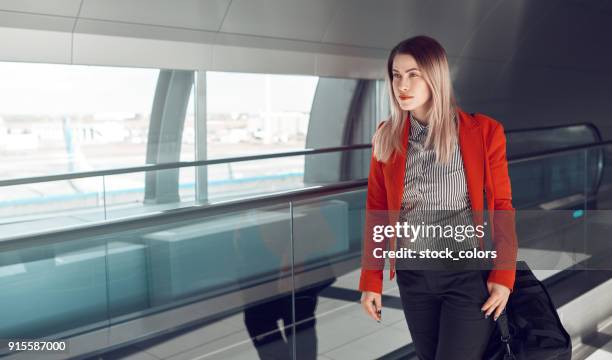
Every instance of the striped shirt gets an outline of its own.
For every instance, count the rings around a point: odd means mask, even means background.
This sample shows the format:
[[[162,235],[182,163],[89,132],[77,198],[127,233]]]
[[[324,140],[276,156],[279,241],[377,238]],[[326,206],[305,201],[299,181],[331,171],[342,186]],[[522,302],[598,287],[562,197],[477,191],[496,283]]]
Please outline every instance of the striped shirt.
[[[424,147],[429,127],[420,123],[410,114],[410,131],[406,161],[406,168],[404,182],[404,189],[400,212],[400,221],[405,221],[412,225],[442,225],[460,226],[473,225],[471,209],[461,153],[458,142],[455,142],[454,150],[448,163],[436,163],[434,149]],[[419,238],[407,245],[405,239],[402,245],[418,251],[428,249],[443,249],[447,247],[452,250],[470,249],[478,246],[478,241],[476,237],[463,239],[429,234],[431,235]]]

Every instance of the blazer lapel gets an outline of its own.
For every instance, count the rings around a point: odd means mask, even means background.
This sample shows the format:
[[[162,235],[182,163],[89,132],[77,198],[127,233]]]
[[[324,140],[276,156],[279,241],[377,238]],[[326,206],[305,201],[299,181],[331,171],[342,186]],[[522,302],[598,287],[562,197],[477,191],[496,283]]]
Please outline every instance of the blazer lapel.
[[[459,144],[463,162],[470,202],[472,210],[484,210],[484,184],[485,180],[484,165],[484,147],[480,125],[473,117],[459,110]]]
[[[385,180],[385,184],[387,189],[388,211],[399,211],[401,207],[401,202],[404,189],[404,182],[406,166],[406,160],[408,145],[408,141],[410,130],[409,114],[404,120],[402,130],[402,140],[403,150],[400,152],[395,151],[390,161],[387,162],[383,168],[383,172]]]

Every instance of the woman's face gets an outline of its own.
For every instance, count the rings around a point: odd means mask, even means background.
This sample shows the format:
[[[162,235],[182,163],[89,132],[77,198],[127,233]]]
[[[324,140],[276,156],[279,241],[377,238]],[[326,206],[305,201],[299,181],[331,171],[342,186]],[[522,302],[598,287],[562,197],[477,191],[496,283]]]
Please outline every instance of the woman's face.
[[[402,110],[407,111],[415,111],[422,114],[426,113],[427,108],[431,97],[431,92],[413,56],[408,54],[399,54],[394,57],[392,69],[392,85],[395,98]]]

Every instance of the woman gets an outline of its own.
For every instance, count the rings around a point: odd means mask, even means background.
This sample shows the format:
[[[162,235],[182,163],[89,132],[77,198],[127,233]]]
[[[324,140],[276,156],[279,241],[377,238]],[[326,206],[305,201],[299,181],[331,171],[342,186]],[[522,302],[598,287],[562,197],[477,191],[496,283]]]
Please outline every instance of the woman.
[[[425,36],[418,36],[402,41],[392,49],[387,62],[387,79],[389,86],[391,117],[380,125],[374,136],[366,206],[368,224],[372,224],[373,213],[382,211],[399,213],[400,219],[424,219],[413,214],[430,214],[447,209],[457,214],[483,212],[485,191],[488,211],[501,210],[513,214],[505,150],[505,137],[501,123],[483,115],[473,116],[462,111],[455,104],[445,51],[436,40]],[[510,240],[503,257],[505,266],[496,266],[493,270],[435,271],[405,269],[397,271],[397,280],[405,316],[419,359],[481,359],[495,324],[490,317],[496,320],[505,307],[514,284],[516,248],[513,217],[505,217],[511,221],[495,221],[508,226],[506,241]],[[381,299],[383,272],[381,267],[363,265],[359,287],[362,292],[362,307],[375,320],[381,321]],[[368,257],[372,248],[367,235],[363,256]],[[504,238],[496,223],[494,239]],[[394,276],[394,263],[392,258],[391,280]]]

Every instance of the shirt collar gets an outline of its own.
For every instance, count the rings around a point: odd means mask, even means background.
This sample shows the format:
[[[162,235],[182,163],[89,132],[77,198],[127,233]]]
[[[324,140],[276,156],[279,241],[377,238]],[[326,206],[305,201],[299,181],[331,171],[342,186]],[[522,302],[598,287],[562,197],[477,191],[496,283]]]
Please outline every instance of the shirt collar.
[[[426,134],[428,129],[428,125],[424,125],[418,122],[412,115],[412,113],[410,113],[410,130],[411,138],[419,138],[425,134]]]

